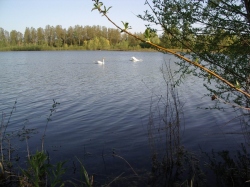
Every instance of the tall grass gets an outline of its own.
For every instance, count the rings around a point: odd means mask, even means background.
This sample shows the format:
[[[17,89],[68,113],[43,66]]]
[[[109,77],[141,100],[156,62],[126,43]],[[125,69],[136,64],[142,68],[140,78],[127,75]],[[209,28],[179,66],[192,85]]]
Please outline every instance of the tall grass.
[[[0,128],[0,151],[1,155],[0,166],[0,185],[9,186],[33,186],[37,187],[44,186],[55,186],[64,184],[61,178],[65,171],[64,167],[65,162],[57,162],[56,165],[51,165],[49,162],[49,157],[46,153],[44,147],[44,140],[48,124],[52,117],[52,114],[56,111],[56,107],[60,104],[53,99],[53,104],[48,117],[41,143],[41,150],[37,150],[35,154],[30,154],[30,151],[28,147],[28,141],[27,144],[27,168],[20,168],[16,166],[13,162],[12,157],[14,150],[11,145],[11,139],[21,134],[27,141],[28,135],[31,132],[23,126],[17,133],[10,132],[12,133],[7,132],[7,128],[9,127],[12,116],[16,108],[17,101],[16,100],[11,110],[10,114],[2,113],[2,116]],[[22,174],[18,174],[20,170]]]
[[[191,186],[204,184],[203,176],[204,176],[200,169],[200,164],[195,155],[187,151],[181,143],[181,131],[184,127],[183,105],[180,100],[177,88],[175,84],[174,76],[170,68],[170,64],[166,63],[161,69],[161,71],[166,84],[164,85],[166,92],[161,96],[155,95],[157,102],[151,104],[148,128],[149,143],[151,148],[152,168],[149,184],[152,186]]]
[[[11,118],[16,108],[17,101],[15,101],[10,113],[9,114],[7,113],[2,112],[2,117],[0,127],[0,152],[1,156],[0,167],[0,183],[3,182],[7,184],[8,183],[12,183],[13,178],[12,177],[12,163],[11,158],[12,148],[10,142],[11,137],[10,136],[7,132],[6,134],[7,127],[9,126]]]

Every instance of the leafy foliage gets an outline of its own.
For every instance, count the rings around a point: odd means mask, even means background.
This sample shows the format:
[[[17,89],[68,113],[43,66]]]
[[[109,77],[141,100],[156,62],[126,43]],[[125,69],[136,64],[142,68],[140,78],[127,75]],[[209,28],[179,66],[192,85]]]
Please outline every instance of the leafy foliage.
[[[162,37],[162,41],[169,42],[168,46],[175,45],[189,50],[184,55],[190,57],[194,62],[198,57],[203,66],[217,73],[221,77],[235,85],[236,88],[239,88],[249,93],[250,91],[250,55],[250,29],[249,25],[250,21],[250,2],[247,0],[241,2],[236,0],[220,0],[216,1],[212,0],[199,1],[187,0],[155,0],[150,4],[147,0],[146,3],[150,6],[151,12],[146,10],[144,15],[139,15],[140,19],[159,25],[164,29],[164,33]],[[222,98],[227,102],[234,103],[246,107],[250,107],[250,98],[242,96],[242,94],[234,90],[234,88],[224,84],[213,76],[211,76],[205,71],[201,71],[191,65],[183,59],[176,63],[180,65],[179,72],[186,73],[186,69],[194,75],[204,79],[207,83],[205,85],[210,92],[210,95],[217,95]]]
[[[125,30],[132,29],[129,25],[129,23],[128,22],[124,22],[122,21],[124,27],[124,31]],[[123,31],[123,30],[121,31],[122,33]]]
[[[101,2],[98,1],[100,0],[96,0],[96,4],[95,2],[94,7],[92,10],[92,11],[95,10],[101,10],[101,6],[104,4]]]
[[[49,163],[49,159],[47,155],[43,152],[41,151],[37,151],[28,161],[28,168],[27,170],[21,169],[23,174],[24,175],[26,180],[21,180],[23,185],[27,186],[25,185],[31,184],[36,187],[43,186],[47,183],[47,176],[51,177],[50,178],[50,185],[53,187],[59,184],[61,185],[64,183],[61,181],[61,177],[65,172],[65,168],[64,170],[63,166],[66,162],[58,162],[56,166],[55,167]]]
[[[9,32],[1,28],[0,29],[0,50],[9,51],[32,51],[55,50],[107,50],[116,49],[114,50],[120,49],[120,42],[126,42],[128,43],[127,47],[121,50],[141,49],[140,46],[142,42],[137,40],[123,32],[121,32],[117,29],[113,28],[108,28],[104,26],[84,26],[76,25],[67,29],[60,26],[61,25],[53,26],[47,25],[44,29],[40,27],[36,29],[32,28],[26,28],[26,35],[16,31],[10,35]],[[141,32],[133,34],[139,37],[143,37],[143,34]],[[155,41],[159,42],[159,38],[157,34],[154,38]],[[31,31],[36,33],[34,35],[28,34],[32,32]],[[126,30],[131,29],[129,25]],[[25,40],[26,36],[30,40]]]

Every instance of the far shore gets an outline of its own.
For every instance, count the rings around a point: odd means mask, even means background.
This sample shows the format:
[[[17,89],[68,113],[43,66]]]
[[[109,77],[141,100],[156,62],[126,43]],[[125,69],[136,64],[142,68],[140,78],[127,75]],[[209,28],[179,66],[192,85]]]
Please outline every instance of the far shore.
[[[144,52],[160,52],[152,48],[139,48],[141,49],[136,48],[136,49],[131,48],[124,50],[126,49],[102,49],[92,50],[86,49],[80,46],[81,47],[76,46],[68,47],[57,47],[39,46],[11,46],[7,47],[4,47],[0,48],[0,51],[37,51],[77,51],[75,50],[84,51],[127,51]],[[188,51],[185,49],[168,49],[175,52],[183,52]]]

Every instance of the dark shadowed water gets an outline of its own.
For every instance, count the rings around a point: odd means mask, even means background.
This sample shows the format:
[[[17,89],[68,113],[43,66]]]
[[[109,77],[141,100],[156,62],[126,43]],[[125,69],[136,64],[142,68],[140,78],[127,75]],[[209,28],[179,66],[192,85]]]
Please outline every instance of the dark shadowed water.
[[[3,114],[2,117],[6,122],[15,101],[17,101],[16,108],[11,118],[7,129],[8,133],[16,132],[24,127],[34,129],[35,134],[31,134],[27,144],[32,153],[41,148],[41,138],[54,100],[60,103],[47,128],[45,140],[45,147],[51,157],[51,161],[68,160],[69,171],[74,172],[75,157],[82,159],[87,170],[91,173],[105,177],[111,174],[116,176],[131,169],[122,159],[112,157],[113,152],[121,156],[129,162],[131,166],[139,172],[150,170],[150,152],[148,140],[148,130],[147,126],[151,104],[155,105],[159,97],[166,95],[165,83],[160,69],[166,62],[178,60],[172,56],[156,52],[117,52],[95,51],[45,51],[43,52],[0,52],[0,110]],[[215,105],[209,97],[204,97],[206,90],[202,87],[203,81],[189,75],[179,89],[181,101],[184,105],[183,109],[185,125],[181,132],[181,139],[186,148],[196,152],[200,147],[207,151],[213,149],[234,149],[245,139],[240,135],[230,134],[240,130],[239,121],[235,120],[230,121],[236,114],[231,111],[215,111],[199,109],[199,107],[207,107]],[[13,146],[17,155],[27,155],[25,141],[20,141],[13,139]],[[105,57],[105,65],[96,64],[93,62]],[[143,60],[140,62],[133,62],[129,60],[133,56]]]

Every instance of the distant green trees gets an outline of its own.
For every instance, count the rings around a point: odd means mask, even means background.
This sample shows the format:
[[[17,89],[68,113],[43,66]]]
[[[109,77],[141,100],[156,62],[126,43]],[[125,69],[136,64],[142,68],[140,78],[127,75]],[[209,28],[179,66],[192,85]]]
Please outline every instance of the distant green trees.
[[[70,26],[67,30],[60,25],[54,26],[47,25],[45,28],[40,28],[26,27],[24,33],[14,30],[9,32],[0,27],[0,49],[10,49],[8,50],[17,49],[23,50],[36,49],[52,49],[50,48],[59,49],[72,49],[95,50],[134,50],[139,49],[146,46],[142,46],[141,42],[128,35],[124,33],[121,33],[118,29],[108,28],[104,26],[85,26],[75,25],[74,27]],[[135,35],[143,37],[143,34],[141,33],[134,33]],[[161,41],[157,35],[155,41]]]

